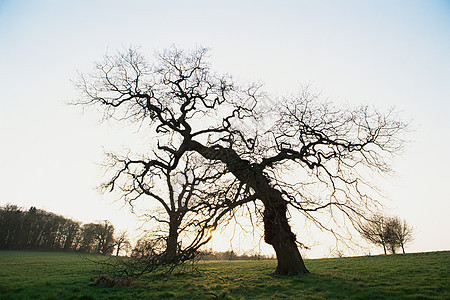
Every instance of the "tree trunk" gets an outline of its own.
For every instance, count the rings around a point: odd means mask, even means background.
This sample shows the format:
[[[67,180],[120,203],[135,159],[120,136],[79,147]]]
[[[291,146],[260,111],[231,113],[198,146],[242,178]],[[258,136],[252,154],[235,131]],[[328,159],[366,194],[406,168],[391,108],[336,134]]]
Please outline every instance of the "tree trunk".
[[[166,251],[165,250],[166,259],[170,261],[175,260],[177,256],[178,238],[178,228],[179,226],[178,221],[176,216],[170,216],[169,230],[169,234],[167,238]]]
[[[283,198],[281,192],[271,186],[269,179],[265,176],[263,168],[257,164],[252,164],[247,160],[240,158],[234,150],[229,148],[215,147],[207,147],[195,141],[190,140],[187,144],[188,149],[197,152],[207,159],[218,160],[226,164],[230,172],[239,180],[254,189],[256,197],[264,203],[265,209],[263,218],[265,227],[265,240],[268,244],[272,245],[276,253],[278,265],[273,275],[299,275],[309,273],[304,264],[296,243],[296,237],[292,232],[287,219],[287,203]]]
[[[392,254],[396,254],[395,247],[396,245],[394,244],[390,244],[389,247],[389,249]]]
[[[279,191],[272,189],[263,201],[265,205],[264,215],[263,219],[265,228],[265,240],[268,244],[272,245],[275,250],[278,264],[276,269],[273,275],[299,275],[309,273],[299,252],[296,241],[296,236],[292,232],[286,215],[287,213],[287,206],[283,199]]]

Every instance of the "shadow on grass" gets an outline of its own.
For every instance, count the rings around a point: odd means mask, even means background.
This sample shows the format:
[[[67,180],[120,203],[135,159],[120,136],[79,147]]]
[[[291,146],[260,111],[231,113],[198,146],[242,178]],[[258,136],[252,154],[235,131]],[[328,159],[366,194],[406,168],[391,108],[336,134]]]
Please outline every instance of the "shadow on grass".
[[[450,299],[450,264],[450,252],[429,253],[391,256],[363,257],[332,259],[308,260],[308,266],[312,273],[303,276],[291,277],[285,276],[273,277],[269,274],[276,268],[276,261],[223,261],[203,262],[198,264],[198,271],[158,278],[150,276],[141,279],[132,288],[118,287],[88,286],[90,276],[95,266],[89,261],[72,254],[65,254],[22,252],[0,252],[0,299],[166,299],[170,298],[183,299],[303,299]]]
[[[324,275],[312,273],[303,276],[293,277],[277,277],[273,279],[273,286],[271,290],[276,296],[285,296],[288,298],[303,297],[307,298],[326,299],[384,299],[401,298],[401,294],[395,294],[380,287],[370,285],[370,278],[364,277],[360,275],[350,275],[346,273],[342,273],[336,272],[335,274]],[[275,287],[278,282],[279,287]]]
[[[348,276],[345,274],[323,275],[314,273],[301,276],[291,277],[285,276],[273,277],[268,274],[262,276],[250,278],[241,278],[237,277],[232,274],[223,276],[212,276],[210,274],[205,273],[197,276],[191,275],[183,275],[171,278],[167,282],[157,281],[148,284],[147,288],[153,291],[153,295],[163,295],[168,296],[169,294],[178,299],[211,299],[215,298],[234,299],[335,299],[400,299],[405,298],[405,294],[391,291],[382,287],[370,286],[370,278],[364,278],[360,276]]]

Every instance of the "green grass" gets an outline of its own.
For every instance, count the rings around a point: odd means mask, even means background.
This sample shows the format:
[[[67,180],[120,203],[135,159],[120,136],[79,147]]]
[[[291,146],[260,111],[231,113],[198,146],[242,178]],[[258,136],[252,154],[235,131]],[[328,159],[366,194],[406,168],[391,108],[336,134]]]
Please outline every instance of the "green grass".
[[[77,254],[16,251],[0,251],[0,299],[189,299],[211,299],[215,298],[236,299],[384,299],[450,299],[450,251],[400,255],[307,260],[306,264],[312,274],[296,277],[274,277],[270,276],[276,265],[276,261],[220,261],[200,263],[198,267],[199,272],[172,276],[168,280],[160,279],[148,282],[138,282],[133,288],[117,287],[88,286],[88,283],[96,264]],[[102,259],[98,256],[89,256],[91,260]]]

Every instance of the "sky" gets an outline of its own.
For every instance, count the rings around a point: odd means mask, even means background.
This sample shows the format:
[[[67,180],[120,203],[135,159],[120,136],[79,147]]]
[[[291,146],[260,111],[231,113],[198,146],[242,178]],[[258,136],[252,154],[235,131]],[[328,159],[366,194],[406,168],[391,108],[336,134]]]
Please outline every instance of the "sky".
[[[387,197],[383,201],[390,214],[405,218],[415,229],[415,241],[406,247],[409,252],[450,250],[450,190],[450,154],[450,120],[447,116],[450,108],[450,2],[434,0],[424,1],[287,1],[136,1],[98,1],[0,0],[0,206],[10,203],[27,208],[34,206],[84,222],[108,219],[118,228],[132,230],[136,223],[128,208],[113,195],[102,195],[95,189],[104,179],[102,165],[104,151],[121,151],[136,138],[125,125],[100,122],[100,114],[93,111],[84,112],[66,104],[80,96],[72,83],[78,79],[78,72],[87,73],[103,55],[137,45],[150,60],[156,51],[175,45],[180,48],[190,49],[201,46],[210,48],[211,62],[214,70],[232,74],[236,80],[262,82],[268,92],[279,95],[294,93],[304,86],[339,105],[369,104],[384,110],[394,106],[405,120],[411,120],[410,131],[404,136],[409,142],[404,152],[393,160],[396,175],[376,182]],[[300,240],[306,239],[313,247],[306,254],[307,258],[328,256],[333,240],[319,233],[306,238],[305,227],[294,220],[290,221]],[[230,246],[224,233],[214,236],[212,247],[221,250]],[[247,245],[237,240],[232,247],[245,250]],[[380,249],[372,247],[359,252],[379,253]],[[270,247],[262,246],[262,251],[271,251]]]

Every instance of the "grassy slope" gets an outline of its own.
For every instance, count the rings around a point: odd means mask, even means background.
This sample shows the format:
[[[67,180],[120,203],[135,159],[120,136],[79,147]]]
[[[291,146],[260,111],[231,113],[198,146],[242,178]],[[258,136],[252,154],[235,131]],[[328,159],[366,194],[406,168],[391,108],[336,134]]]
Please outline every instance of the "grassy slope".
[[[302,277],[271,277],[270,274],[275,268],[276,261],[245,261],[206,262],[199,265],[199,273],[173,276],[167,281],[161,279],[147,283],[141,283],[132,288],[88,286],[88,282],[96,265],[76,254],[64,253],[26,252],[0,251],[0,299],[164,299],[168,298],[205,299],[220,297],[232,299],[268,299],[272,298],[332,299],[450,299],[450,252],[440,252],[400,255],[330,259],[307,260],[306,264],[312,273]],[[97,260],[99,256],[89,256]]]

